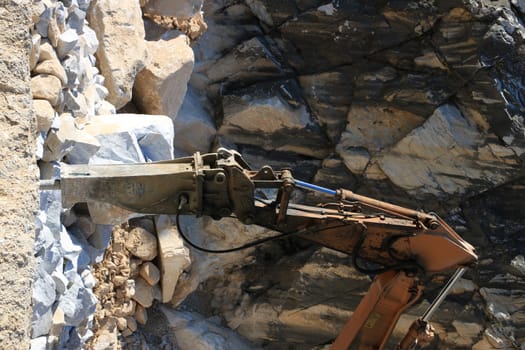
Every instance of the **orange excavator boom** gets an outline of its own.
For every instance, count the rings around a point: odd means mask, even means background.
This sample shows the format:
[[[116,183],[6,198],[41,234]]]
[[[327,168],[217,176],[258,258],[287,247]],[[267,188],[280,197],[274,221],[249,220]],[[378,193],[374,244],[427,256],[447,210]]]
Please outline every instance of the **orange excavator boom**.
[[[142,164],[76,165],[62,164],[61,178],[52,183],[43,183],[41,188],[61,188],[64,208],[80,202],[110,204],[138,213],[184,215],[207,215],[216,219],[233,216],[245,224],[255,224],[280,232],[279,238],[294,235],[351,255],[355,268],[360,271],[375,276],[370,289],[333,345],[333,350],[350,349],[384,349],[393,329],[404,310],[417,301],[423,291],[423,276],[460,269],[477,263],[477,256],[473,247],[459,236],[454,230],[435,214],[413,210],[356,194],[346,189],[331,190],[295,179],[288,169],[276,171],[267,165],[256,171],[252,170],[237,152],[220,148],[216,153],[200,154],[168,161]],[[293,191],[298,188],[321,193],[327,198],[315,206],[293,203]],[[398,349],[406,349],[423,337],[427,319],[423,319],[413,327]],[[275,198],[268,199],[259,193],[264,189],[275,189]],[[200,248],[188,240],[189,245]]]

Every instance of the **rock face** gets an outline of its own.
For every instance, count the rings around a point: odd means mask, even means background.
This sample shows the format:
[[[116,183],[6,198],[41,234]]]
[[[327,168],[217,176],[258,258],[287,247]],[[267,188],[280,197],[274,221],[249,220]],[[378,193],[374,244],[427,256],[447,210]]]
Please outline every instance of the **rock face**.
[[[525,250],[521,237],[525,226],[514,208],[522,208],[521,192],[525,131],[523,120],[522,78],[523,14],[519,3],[475,1],[468,4],[447,1],[436,4],[400,2],[394,3],[248,0],[243,3],[206,2],[203,8],[209,29],[194,45],[195,69],[189,85],[214,109],[218,133],[217,144],[237,148],[254,167],[270,163],[273,167],[292,166],[295,176],[332,188],[342,187],[411,207],[420,207],[442,213],[457,231],[478,248],[482,264],[466,276],[461,288],[443,306],[435,319],[438,338],[432,348],[488,348],[519,346],[525,342],[518,310],[509,306],[521,303],[522,281],[520,258]],[[299,287],[290,285],[290,270],[306,295],[317,288],[336,293],[338,280],[345,281],[341,262],[324,252],[295,241],[291,245],[302,252],[277,253],[288,245],[283,244],[249,253],[252,260],[264,252],[275,259],[264,264],[270,276],[256,272],[245,257],[243,267],[224,263],[218,276],[201,274],[204,292],[194,291],[183,305],[207,315],[220,313],[228,325],[251,340],[277,347],[283,343],[309,348],[333,338],[365,288],[365,281],[349,272],[347,284],[360,286],[352,292],[329,300],[345,300],[345,306],[326,303],[314,294],[308,301],[294,294]],[[309,276],[311,264],[328,262],[341,268],[333,280],[322,274],[314,278]],[[399,339],[412,320],[425,309],[421,307],[411,310],[393,334]],[[280,279],[272,266],[286,262],[287,278]],[[428,305],[440,283],[430,285],[422,303]],[[185,283],[179,280],[180,298],[186,296]],[[314,318],[334,321],[309,324]],[[198,305],[211,303],[211,311]],[[193,259],[193,266],[198,266],[203,260]],[[251,286],[250,276],[258,276]],[[217,40],[225,32],[228,38]],[[299,304],[308,306],[298,311]]]
[[[254,86],[246,89],[238,90],[234,93],[223,96],[224,120],[218,132],[227,140],[231,142],[258,146],[267,151],[271,150],[292,152],[317,158],[322,158],[328,154],[327,143],[323,138],[318,126],[297,94],[297,85],[290,81],[279,81],[274,83]]]
[[[331,188],[343,187],[410,207],[436,211],[479,250],[480,265],[468,273],[433,318],[438,338],[431,345],[432,349],[471,348],[475,349],[520,348],[525,342],[523,318],[524,278],[523,163],[525,147],[523,112],[523,7],[519,2],[353,2],[248,0],[244,1],[147,1],[123,3],[112,1],[34,2],[30,65],[34,71],[32,91],[39,117],[38,156],[44,178],[56,177],[56,161],[101,163],[170,160],[175,143],[177,156],[228,146],[240,151],[254,168],[269,164],[275,168],[291,168],[295,177]],[[80,348],[91,336],[91,323],[97,331],[93,348],[118,347],[120,333],[131,349],[151,342],[189,348],[197,341],[204,348],[315,348],[331,342],[366,291],[371,277],[355,272],[350,257],[291,238],[228,255],[209,255],[186,247],[173,223],[177,219],[166,216],[131,220],[129,226],[139,228],[132,235],[126,225],[115,229],[111,239],[111,227],[94,224],[101,218],[128,221],[130,213],[88,203],[89,217],[81,205],[62,213],[56,193],[43,195],[35,251],[38,264],[35,282],[32,346]],[[230,248],[273,233],[228,219],[183,219],[180,228],[198,245],[213,248]],[[433,299],[446,276],[434,276],[420,303],[403,316],[387,347],[393,347],[411,323]],[[192,20],[154,16],[162,15],[199,18],[202,9],[209,27],[203,37],[178,35],[173,26],[189,33]],[[124,106],[147,114],[109,116]],[[300,192],[296,197],[315,203],[320,197]],[[144,33],[140,5],[148,17]],[[167,321],[153,331],[159,317]],[[156,305],[170,301],[173,309]],[[110,243],[105,259],[100,255]],[[101,263],[93,273],[92,264]],[[169,30],[161,26],[171,21]]]
[[[187,92],[182,105],[174,121],[174,128],[175,132],[174,143],[176,156],[185,156],[190,155],[196,152],[206,153],[210,151],[216,134],[216,129],[215,122],[211,114],[206,108],[196,92],[192,89]]]
[[[493,186],[501,185],[520,171],[521,161],[518,155],[511,149],[501,144],[494,135],[487,135],[485,140],[478,132],[479,125],[463,116],[457,107],[448,104],[440,107],[429,117],[421,127],[416,128],[388,151],[379,157],[378,164],[385,173],[397,186],[407,189],[409,193],[429,193],[437,197],[445,195],[466,195],[480,193]]]

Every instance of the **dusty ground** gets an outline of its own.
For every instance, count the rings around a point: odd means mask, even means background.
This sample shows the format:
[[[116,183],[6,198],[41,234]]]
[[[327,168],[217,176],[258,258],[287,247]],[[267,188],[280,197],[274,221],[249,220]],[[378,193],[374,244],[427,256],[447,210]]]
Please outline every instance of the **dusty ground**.
[[[0,8],[0,226],[0,344],[2,349],[29,349],[31,310],[31,296],[33,276],[33,264],[32,251],[34,239],[34,211],[37,206],[37,170],[34,155],[34,120],[30,90],[29,66],[28,61],[30,45],[28,30],[30,23],[30,1],[0,1]]]

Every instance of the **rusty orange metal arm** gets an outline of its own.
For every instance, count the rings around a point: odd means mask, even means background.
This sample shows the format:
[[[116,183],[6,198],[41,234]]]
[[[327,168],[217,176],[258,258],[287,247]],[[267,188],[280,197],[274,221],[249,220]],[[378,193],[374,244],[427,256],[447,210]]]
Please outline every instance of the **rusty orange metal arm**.
[[[360,350],[383,349],[402,312],[417,300],[423,288],[420,275],[444,272],[473,264],[478,260],[474,248],[435,214],[417,211],[356,194],[343,188],[336,191],[294,180],[289,170],[274,171],[269,165],[253,172],[236,151],[220,150],[218,152],[162,162],[139,164],[101,165],[63,165],[59,182],[64,206],[69,207],[78,202],[104,202],[135,212],[147,214],[170,214],[207,215],[217,219],[232,215],[245,224],[256,224],[287,234],[293,234],[336,250],[351,254],[355,267],[361,272],[376,275],[370,289],[333,345],[334,350],[348,349],[351,345]],[[322,192],[328,196],[327,201],[314,206],[289,203],[295,186]],[[272,200],[256,198],[257,189],[278,189],[277,197]],[[376,266],[370,269],[368,262]],[[45,184],[54,187],[58,184]]]

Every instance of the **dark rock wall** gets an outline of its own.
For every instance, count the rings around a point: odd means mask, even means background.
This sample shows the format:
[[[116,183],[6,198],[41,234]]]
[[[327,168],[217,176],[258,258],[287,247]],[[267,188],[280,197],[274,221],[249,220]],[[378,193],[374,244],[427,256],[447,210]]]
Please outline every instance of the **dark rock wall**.
[[[331,1],[218,0],[205,3],[204,16],[210,28],[193,46],[197,62],[191,85],[206,95],[215,114],[218,128],[217,144],[238,148],[253,165],[268,163],[282,167],[282,159],[290,159],[297,177],[331,187],[346,187],[355,191],[411,207],[435,210],[444,215],[458,232],[478,247],[481,262],[478,268],[469,272],[464,282],[471,286],[447,301],[437,317],[440,338],[434,348],[490,348],[496,344],[509,348],[525,342],[524,295],[525,179],[523,170],[525,145],[524,106],[525,12],[519,1]],[[238,296],[241,307],[220,302],[220,294],[236,283],[210,279],[207,286],[215,288],[215,312],[222,312],[229,325],[249,337],[270,342],[274,346],[287,340],[291,343],[322,344],[333,337],[345,316],[333,310],[352,310],[364,289],[356,276],[338,291],[352,300],[344,308],[322,299],[305,297],[316,293],[315,284],[307,279],[315,276],[322,279],[321,288],[336,290],[340,283],[306,269],[307,264],[316,264],[316,248],[298,245],[290,251],[280,246],[265,255],[271,263],[289,263],[293,265],[265,277],[263,263],[255,273],[249,267],[231,274],[246,276],[257,273],[263,281],[250,288],[249,278]],[[313,313],[329,319],[328,326],[296,327],[286,311],[295,310],[300,303],[324,308]],[[274,320],[264,332],[252,313],[241,314],[249,305]],[[303,295],[296,294],[298,285],[288,285],[278,278],[289,270],[296,271]],[[276,297],[288,299],[278,310],[265,307]],[[425,297],[428,301],[432,298],[441,282],[434,280]],[[313,255],[300,260],[305,248]],[[313,314],[300,314],[303,320]],[[316,338],[315,329],[323,335]]]

